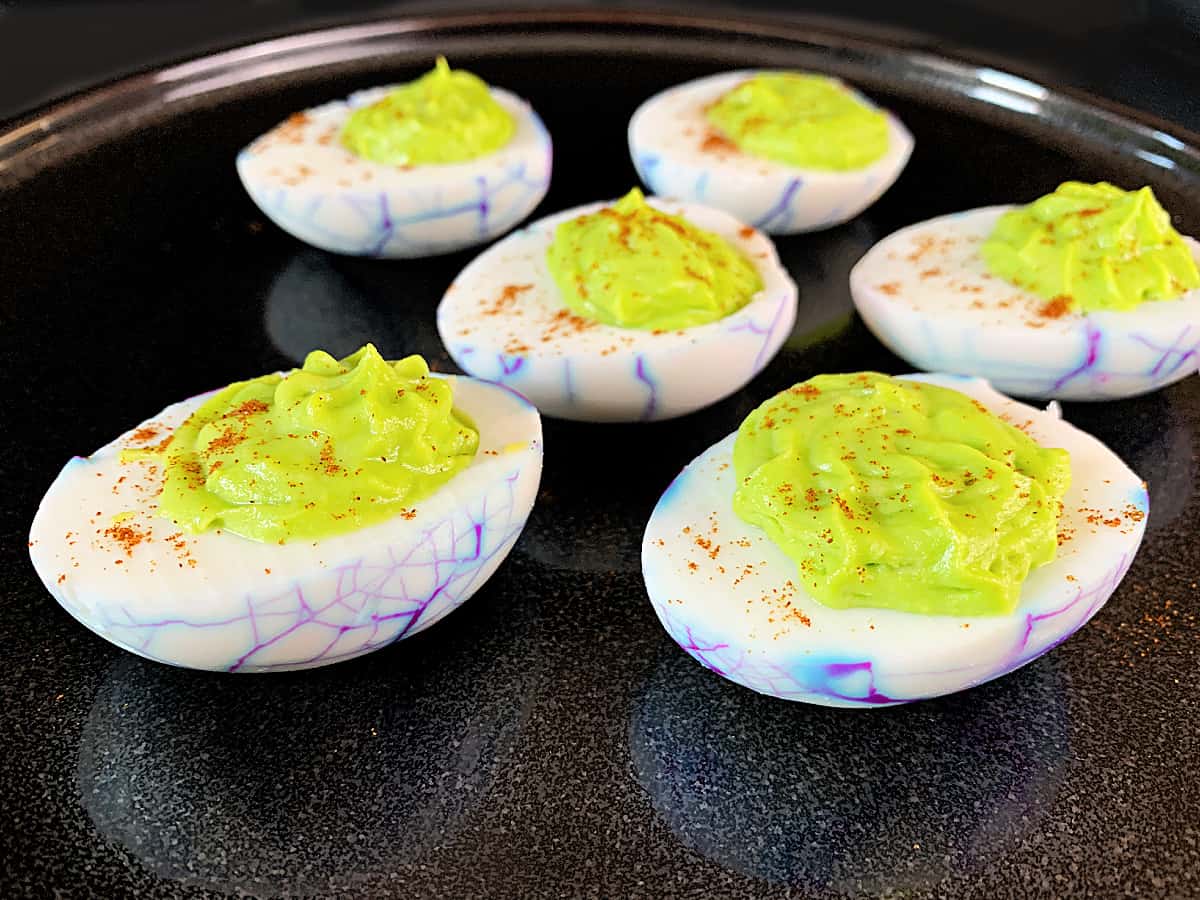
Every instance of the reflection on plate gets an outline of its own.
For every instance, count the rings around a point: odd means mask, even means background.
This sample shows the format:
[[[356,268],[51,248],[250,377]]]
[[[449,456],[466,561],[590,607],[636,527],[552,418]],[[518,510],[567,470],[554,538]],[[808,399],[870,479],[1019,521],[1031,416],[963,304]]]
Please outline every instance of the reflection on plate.
[[[856,314],[849,290],[849,271],[877,240],[877,231],[866,219],[857,219],[829,231],[805,235],[801,238],[777,239],[777,247],[781,260],[801,288],[796,322],[791,336],[785,343],[785,351],[796,353],[818,348],[822,343],[832,341],[848,329]]]
[[[545,442],[549,455],[559,452],[553,448],[569,448],[584,440],[592,453],[589,460],[578,460],[568,456],[544,469],[539,496],[514,554],[524,554],[554,569],[593,573],[637,571],[640,564],[641,532],[651,507],[639,498],[654,496],[653,478],[671,471],[677,463],[647,459],[647,446],[684,428],[691,417],[653,425],[595,425],[544,419]]]
[[[716,678],[673,649],[651,676],[633,707],[628,736],[634,773],[661,818],[682,843],[729,870],[802,888],[866,891],[928,887],[1005,852],[1046,813],[1058,792],[1069,747],[1064,686],[1052,658],[1044,658],[1010,677],[955,696],[864,715],[778,702]]]
[[[511,651],[512,634],[499,649],[477,625],[457,640],[448,635],[419,637],[405,647],[316,673],[288,674],[246,681],[170,668],[121,654],[98,691],[80,742],[77,777],[81,799],[96,828],[160,877],[220,891],[262,893],[324,893],[367,876],[384,877],[424,860],[430,852],[453,841],[511,759],[514,744],[525,719],[536,672]]]
[[[279,352],[300,365],[309,351],[322,348],[339,359],[371,341],[388,360],[414,353],[421,353],[438,371],[455,371],[441,347],[434,325],[433,305],[427,310],[413,309],[414,299],[429,295],[429,290],[411,290],[396,263],[337,258],[315,250],[303,250],[296,252],[274,278],[267,295],[264,316],[266,333]]]

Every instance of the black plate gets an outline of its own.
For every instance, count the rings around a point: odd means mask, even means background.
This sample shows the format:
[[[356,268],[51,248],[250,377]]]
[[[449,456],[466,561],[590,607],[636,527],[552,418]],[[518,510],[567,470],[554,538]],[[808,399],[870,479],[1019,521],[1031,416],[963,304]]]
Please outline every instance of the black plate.
[[[846,273],[871,243],[901,225],[952,210],[1034,197],[1068,178],[1153,184],[1184,232],[1200,233],[1200,153],[1193,135],[990,69],[837,34],[637,15],[583,14],[388,22],[271,42],[121,82],[49,110],[0,137],[3,218],[0,345],[5,366],[0,634],[0,855],[4,894],[185,895],[224,892],[427,896],[828,896],[895,889],[905,896],[1186,896],[1198,890],[1200,814],[1196,604],[1200,550],[1195,488],[1200,379],[1133,401],[1066,407],[1066,417],[1102,438],[1149,482],[1152,512],[1144,546],[1123,585],[1096,619],[1062,648],[1005,678],[958,696],[875,712],[839,711],[766,699],[704,671],[670,642],[645,599],[636,557],[643,521],[676,470],[775,390],[821,371],[906,369],[874,341],[851,311]],[[425,69],[436,51],[533,100],[556,139],[555,182],[539,213],[620,194],[636,180],[624,146],[627,117],[643,98],[673,83],[737,65],[807,66],[847,76],[895,110],[916,134],[916,153],[897,185],[867,214],[834,231],[779,240],[780,253],[802,288],[799,322],[785,352],[747,389],[705,412],[648,427],[547,423],[544,487],[526,532],[507,562],[473,601],[430,632],[356,661],[305,673],[239,678],[171,669],[118,651],[70,619],[38,584],[24,549],[29,520],[57,468],[175,400],[237,378],[295,363],[314,345],[343,354],[369,338],[390,356],[417,352],[450,369],[432,323],[440,293],[471,254],[404,263],[338,258],[304,247],[263,221],[234,177],[234,152],[290,112]]]

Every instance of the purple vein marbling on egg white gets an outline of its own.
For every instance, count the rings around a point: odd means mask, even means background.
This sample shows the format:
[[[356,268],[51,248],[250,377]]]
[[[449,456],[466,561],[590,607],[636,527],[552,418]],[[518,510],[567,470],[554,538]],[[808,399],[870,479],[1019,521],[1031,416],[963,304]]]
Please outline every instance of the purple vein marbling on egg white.
[[[529,367],[542,370],[539,378],[556,381],[552,391],[568,409],[583,401],[575,389],[575,361],[569,358],[548,362],[520,355],[496,353],[496,365],[494,369],[481,368],[474,360],[463,366],[478,377],[486,378],[519,391],[528,386]],[[766,325],[749,318],[739,318],[724,330],[728,335],[751,335],[761,339],[750,363],[749,371],[738,382],[750,381],[770,362],[781,341],[781,325],[790,328],[794,317],[791,295],[781,295]],[[655,376],[646,352],[634,354],[627,373],[620,377],[629,383],[621,387],[646,395],[636,420],[652,421],[663,417],[661,378]],[[468,343],[455,343],[452,354],[463,359],[474,356],[476,348]],[[670,369],[670,358],[665,358],[659,364],[665,369]],[[687,372],[672,372],[676,379],[689,377]],[[617,376],[613,374],[611,384],[618,384]],[[731,372],[728,377],[732,380],[737,376]]]
[[[1006,674],[1054,648],[1086,624],[1116,590],[1142,541],[1150,502],[1138,476],[1104,445],[1056,416],[1006,399],[978,379],[943,375],[913,375],[914,379],[955,387],[994,410],[1014,417],[1034,416],[1038,438],[1069,450],[1077,481],[1064,497],[1063,517],[1058,524],[1063,549],[1024,580],[1018,606],[1010,614],[993,616],[930,616],[893,609],[836,609],[822,604],[798,587],[796,563],[761,530],[738,516],[731,503],[737,476],[733,466],[736,431],[710,447],[680,472],[663,493],[649,519],[642,540],[642,567],[648,598],[671,638],[708,669],[763,694],[824,705],[862,708],[927,699],[966,689]]]
[[[1044,308],[1045,300],[992,275],[978,249],[1008,205],[963,211],[904,228],[878,242],[855,266],[849,278],[854,302],[867,327],[889,348],[917,368],[933,372],[953,372],[983,377],[1003,392],[1017,396],[1065,400],[1104,400],[1135,396],[1157,390],[1195,373],[1200,365],[1200,291],[1187,292],[1171,300],[1145,302],[1132,309],[1050,315]],[[1187,239],[1194,255],[1200,260],[1200,245]]]
[[[649,421],[653,419],[658,405],[657,390],[654,380],[648,375],[645,355],[638,354],[636,358],[635,371],[635,378],[647,386],[649,393],[644,411],[641,417],[643,421]]]
[[[535,112],[517,98],[500,91],[498,95],[513,114],[518,127],[512,140],[497,152],[459,163],[408,168],[379,165],[357,157],[330,139],[344,126],[351,109],[378,100],[388,89],[376,88],[307,111],[299,123],[281,126],[243,150],[236,159],[237,170],[250,197],[275,224],[302,241],[332,252],[371,257],[408,258],[438,254],[485,242],[514,227],[533,210],[548,190],[553,161],[552,139]],[[273,140],[284,127],[292,129],[286,141]]]
[[[468,244],[485,241],[512,227],[534,207],[548,188],[549,173],[531,177],[524,162],[513,165],[495,180],[482,175],[474,179],[474,195],[467,200],[446,203],[439,194],[426,198],[407,198],[421,204],[419,211],[399,215],[393,210],[398,200],[387,193],[341,192],[311,198],[283,188],[258,191],[248,186],[252,199],[280,228],[317,246],[352,255],[371,256],[411,256],[444,251]],[[438,222],[452,231],[454,236],[432,237],[427,226]]]
[[[559,333],[554,321],[567,309],[542,261],[560,222],[602,208],[603,202],[566,210],[521,229],[480,254],[458,276],[438,307],[437,330],[451,358],[470,375],[507,386],[528,398],[543,414],[579,421],[614,422],[658,421],[684,415],[719,401],[741,388],[771,362],[796,320],[797,290],[768,238],[720,210],[651,197],[648,202],[725,238],[755,259],[763,284],[745,305],[720,319],[681,329],[630,329],[594,322],[587,327]],[[529,285],[517,303],[488,311],[489,319],[480,320],[479,302],[503,284]]]
[[[1186,366],[1195,368],[1197,364],[1197,356],[1200,351],[1200,336],[1189,339],[1193,327],[1189,325],[1183,329],[1173,343],[1164,347],[1139,334],[1131,335],[1131,339],[1155,353],[1161,354],[1148,374],[1153,377],[1169,377]]]
[[[705,113],[709,105],[757,71],[746,70],[726,72],[677,85],[647,99],[634,113],[628,127],[629,151],[639,177],[655,194],[723,209],[742,221],[774,234],[797,233],[832,227],[849,220],[866,208],[895,181],[911,154],[913,137],[898,119],[887,113],[888,139],[882,156],[858,168],[839,170],[799,167],[739,150],[724,142],[715,150],[707,137],[713,131]],[[858,97],[871,106],[868,98]]]
[[[758,228],[768,231],[786,231],[790,225],[793,215],[793,204],[797,194],[802,187],[803,181],[799,178],[794,178],[789,181],[776,202],[760,217],[753,224]]]
[[[774,344],[773,338],[788,306],[787,302],[781,302],[776,308],[771,320],[765,328],[750,320],[737,324],[729,329],[729,333],[735,333],[745,331],[761,336],[763,340],[761,348],[756,355],[752,364],[752,377],[760,372],[769,360],[769,355]]]
[[[1083,400],[1135,395],[1158,389],[1196,371],[1200,360],[1200,332],[1191,325],[1182,326],[1167,342],[1156,341],[1137,333],[1128,333],[1108,327],[1095,315],[1082,318],[1075,338],[1076,352],[1060,363],[1054,360],[1038,363],[1028,359],[1017,362],[988,351],[986,337],[964,331],[956,342],[943,330],[939,343],[930,327],[923,331],[924,347],[915,354],[926,369],[968,372],[985,377],[1000,389],[1019,395],[1049,398]]]
[[[661,603],[654,602],[655,612],[674,641],[700,663],[715,673],[758,692],[781,698],[829,703],[836,705],[870,707],[919,701],[951,691],[972,687],[1011,672],[1055,648],[1091,619],[1124,577],[1133,557],[1126,555],[1089,592],[1081,590],[1065,605],[1045,613],[1027,615],[1020,638],[994,668],[964,684],[960,684],[955,670],[933,670],[919,673],[924,676],[946,676],[947,690],[923,696],[891,697],[877,690],[877,674],[871,659],[799,660],[786,664],[751,656],[745,649],[697,633],[691,625],[682,621]]]
[[[665,606],[655,601],[654,610],[674,641],[709,670],[763,694],[813,702],[832,702],[838,706],[868,707],[917,701],[977,685],[1011,672],[1055,648],[1087,623],[1114,591],[1128,570],[1132,557],[1123,555],[1105,577],[1090,590],[1080,590],[1067,604],[1045,613],[1028,613],[1018,642],[987,672],[965,684],[960,684],[955,670],[919,672],[924,676],[946,676],[948,690],[922,696],[902,697],[888,696],[877,690],[875,664],[871,659],[799,660],[788,666],[771,660],[757,659],[731,644],[700,635]],[[849,682],[860,690],[851,692]]]
[[[360,655],[423,630],[456,608],[472,594],[508,553],[525,523],[518,515],[513,493],[520,473],[514,472],[494,486],[472,509],[461,509],[424,529],[420,540],[400,556],[392,546],[374,550],[371,556],[347,562],[336,570],[337,590],[318,607],[311,604],[302,586],[296,585],[277,595],[246,595],[244,615],[213,621],[180,617],[145,621],[137,620],[118,604],[94,610],[86,623],[106,638],[144,656],[173,664],[177,661],[155,651],[161,640],[177,641],[180,631],[223,632],[206,635],[209,643],[220,642],[230,646],[229,661],[220,667],[230,672],[284,670],[320,665]],[[304,658],[289,656],[283,646],[291,641],[319,648]],[[83,620],[68,602],[63,605]]]

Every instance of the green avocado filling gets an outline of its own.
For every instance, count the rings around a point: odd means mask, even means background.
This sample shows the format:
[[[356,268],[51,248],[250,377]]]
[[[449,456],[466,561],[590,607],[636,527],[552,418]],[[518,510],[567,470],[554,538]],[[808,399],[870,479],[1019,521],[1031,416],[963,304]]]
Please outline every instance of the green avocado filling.
[[[559,223],[547,253],[547,265],[566,306],[581,317],[624,328],[656,330],[682,329],[719,320],[746,305],[763,286],[757,267],[723,237],[699,228],[683,218],[660,211],[647,203],[641,191],[635,188],[612,206]]]
[[[1055,558],[1060,503],[1072,476],[1066,450],[1044,448],[968,396],[948,388],[869,373],[818,376],[778,394],[758,407],[739,427],[733,455],[737,484],[732,506],[743,520],[762,529],[798,566],[803,588],[826,606],[887,608],[928,615],[983,616],[1009,614],[1018,606],[1022,584],[1031,570]]]
[[[509,142],[517,128],[513,116],[495,100],[485,82],[471,73],[461,70],[451,70],[445,58],[438,57],[435,68],[416,80],[398,87],[376,102],[356,110],[351,114],[342,132],[341,142],[356,155],[375,162],[397,166],[459,163],[495,152]]]
[[[876,161],[886,153],[889,143],[889,128],[886,114],[864,103],[840,81],[822,76],[798,73],[772,73],[753,76],[727,92],[707,108],[706,118],[741,150],[749,154],[800,168],[839,171],[860,169]]]
[[[1061,302],[1065,310],[1086,312],[1131,310],[1148,301],[1172,299],[1200,286],[1200,274],[1191,250],[1171,225],[1169,216],[1148,187],[1128,192],[1107,183],[1065,182],[1052,193],[1002,215],[980,250],[990,272],[1044,299]]]
[[[321,350],[310,353],[301,368],[285,375],[271,374],[233,384],[218,392],[187,418],[156,453],[166,467],[158,512],[191,534],[217,528],[257,541],[282,543],[295,539],[317,539],[352,531],[404,513],[470,464],[478,447],[478,432],[461,412],[453,408],[450,382],[430,377],[425,361],[419,355],[388,363],[370,343],[340,362]]]

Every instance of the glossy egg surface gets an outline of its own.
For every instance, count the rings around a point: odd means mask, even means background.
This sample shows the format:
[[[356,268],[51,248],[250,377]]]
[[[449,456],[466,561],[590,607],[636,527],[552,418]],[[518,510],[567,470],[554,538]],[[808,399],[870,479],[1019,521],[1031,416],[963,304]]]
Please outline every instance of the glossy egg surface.
[[[530,104],[503,89],[491,88],[492,97],[512,116],[517,128],[511,140],[497,151],[464,162],[403,167],[381,164],[358,156],[342,145],[339,137],[352,111],[380,100],[392,89],[391,85],[364,90],[292,116],[248,145],[237,157],[237,172],[254,203],[279,227],[306,243],[337,253],[362,256],[404,258],[438,255],[485,242],[510,230],[531,213],[547,192],[551,176],[553,151],[550,135]]]
[[[1012,671],[1055,647],[1090,620],[1117,587],[1137,552],[1145,527],[1149,499],[1142,481],[1105,445],[1061,419],[1056,408],[1041,411],[1002,396],[981,380],[941,375],[905,376],[956,389],[976,399],[1045,445],[1070,451],[1072,477],[1059,523],[1059,553],[1053,561],[1034,570],[1024,583],[1019,606],[1010,616],[933,616],[873,608],[834,609],[818,603],[799,587],[795,563],[760,529],[741,520],[731,508],[735,482],[732,453],[736,432],[713,445],[684,469],[659,500],[646,528],[641,551],[647,593],[662,624],[679,645],[710,670],[758,692],[823,705],[866,708],[929,698],[969,688]]]
[[[769,234],[789,234],[829,228],[847,221],[866,209],[895,182],[910,157],[914,142],[911,134],[896,117],[888,113],[889,147],[881,158],[857,170],[833,171],[802,168],[747,154],[713,130],[705,116],[706,107],[743,81],[763,72],[748,70],[722,73],[672,87],[646,100],[631,117],[628,139],[631,156],[640,178],[657,194],[689,202],[706,204],[723,210]],[[858,99],[870,106],[870,101],[855,92]]]
[[[764,285],[746,306],[715,322],[680,330],[654,331],[610,326],[575,315],[565,306],[545,259],[559,222],[599,210],[606,204],[591,204],[552,215],[523,228],[486,250],[459,273],[438,308],[438,331],[452,359],[469,374],[508,385],[530,399],[545,414],[561,418],[594,421],[647,421],[677,417],[713,403],[740,389],[776,355],[794,324],[797,306],[797,287],[780,263],[770,239],[723,212],[698,205],[650,198],[649,203],[724,238],[756,265]]]
[[[257,672],[315,667],[360,655],[422,631],[462,604],[482,585],[510,551],[529,516],[540,480],[542,451],[540,418],[529,404],[505,388],[453,375],[452,379],[456,406],[471,418],[480,434],[480,449],[471,464],[434,493],[400,515],[368,527],[316,541],[293,540],[283,544],[261,543],[216,530],[187,535],[156,513],[162,467],[150,460],[121,461],[122,449],[156,445],[206,399],[206,394],[171,406],[88,457],[76,457],[66,465],[43,499],[30,531],[30,556],[39,575],[54,598],[81,623],[116,645],[154,660],[192,668],[241,672]]]
[[[1105,400],[1151,392],[1195,373],[1200,365],[1200,289],[1173,300],[1146,302],[1131,310],[1081,314],[1027,292],[990,273],[978,250],[999,218],[1013,206],[993,206],[937,218],[899,230],[876,244],[851,271],[850,282],[854,303],[867,326],[892,351],[920,369],[980,376],[1003,392],[1019,396],[1073,400]],[[1200,260],[1200,244],[1186,238],[1195,256]]]

